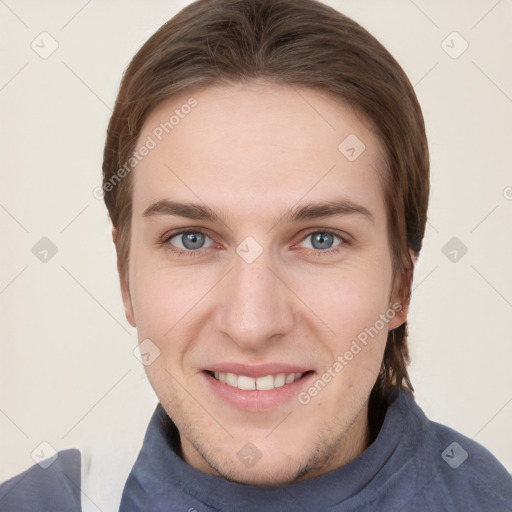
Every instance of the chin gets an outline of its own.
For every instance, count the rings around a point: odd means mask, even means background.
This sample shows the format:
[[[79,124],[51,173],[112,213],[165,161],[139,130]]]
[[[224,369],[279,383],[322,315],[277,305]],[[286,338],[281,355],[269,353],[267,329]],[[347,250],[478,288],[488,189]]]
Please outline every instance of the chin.
[[[233,453],[206,453],[196,445],[198,451],[211,468],[211,472],[229,481],[247,485],[264,486],[278,486],[295,482],[303,478],[316,464],[312,457],[308,458],[292,449],[293,456],[282,452],[276,457],[277,449],[267,447],[264,453],[260,452],[252,443],[245,443],[233,458]]]
[[[298,466],[294,467],[290,467],[289,463],[276,464],[275,461],[267,461],[265,464],[260,461],[254,467],[250,468],[233,471],[233,467],[227,467],[225,472],[217,470],[218,474],[227,480],[240,484],[269,487],[274,486],[279,486],[296,482],[302,475],[305,471]]]

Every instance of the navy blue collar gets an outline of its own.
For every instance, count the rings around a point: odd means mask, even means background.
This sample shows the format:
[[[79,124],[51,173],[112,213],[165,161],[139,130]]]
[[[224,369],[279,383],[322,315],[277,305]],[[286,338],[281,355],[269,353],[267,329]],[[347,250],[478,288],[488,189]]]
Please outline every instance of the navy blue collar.
[[[295,510],[325,510],[355,496],[363,490],[371,495],[396,477],[398,469],[404,470],[404,454],[400,455],[395,452],[407,450],[403,445],[400,450],[400,440],[407,422],[406,417],[411,408],[424,417],[422,412],[408,393],[395,388],[389,397],[385,418],[377,438],[361,455],[349,463],[328,473],[309,480],[277,487],[262,487],[239,484],[201,472],[184,461],[179,454],[177,442],[169,439],[168,423],[169,419],[161,404],[157,405],[149,424],[140,453],[126,483],[121,504],[120,512],[131,512],[138,509],[123,504],[143,503],[141,510],[161,510],[162,504],[201,503],[210,510],[235,511],[243,510],[247,512],[260,511],[262,503],[274,502],[285,508],[295,506]]]

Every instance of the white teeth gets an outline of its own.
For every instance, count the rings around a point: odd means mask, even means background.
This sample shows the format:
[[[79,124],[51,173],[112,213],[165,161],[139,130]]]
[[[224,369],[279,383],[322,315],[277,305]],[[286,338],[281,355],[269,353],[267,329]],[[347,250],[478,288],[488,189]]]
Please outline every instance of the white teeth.
[[[255,378],[231,373],[219,372],[213,372],[216,379],[232,387],[237,387],[242,390],[271,390],[291,383],[299,379],[303,376],[303,373],[291,373],[287,374],[283,373]]]
[[[226,383],[231,386],[233,387],[237,387],[238,380],[238,376],[232,373],[227,373],[226,376]]]
[[[280,387],[285,385],[286,374],[282,373],[277,375],[274,378],[274,387]]]
[[[272,375],[267,375],[269,376],[260,377],[256,379],[256,389],[261,390],[269,390],[274,389],[274,379]]]
[[[245,376],[238,376],[238,385],[237,387],[242,390],[252,390],[256,389],[256,380],[253,378]]]

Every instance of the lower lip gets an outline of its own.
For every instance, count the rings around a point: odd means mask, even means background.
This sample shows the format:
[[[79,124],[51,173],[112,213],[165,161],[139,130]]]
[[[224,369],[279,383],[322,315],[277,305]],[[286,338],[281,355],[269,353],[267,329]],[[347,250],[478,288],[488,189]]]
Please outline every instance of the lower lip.
[[[280,387],[269,390],[242,390],[238,388],[230,386],[214,378],[205,371],[201,373],[209,386],[218,397],[232,406],[244,410],[257,412],[274,409],[297,397],[301,390],[308,385],[310,381],[314,378],[314,371],[305,375],[298,380]]]

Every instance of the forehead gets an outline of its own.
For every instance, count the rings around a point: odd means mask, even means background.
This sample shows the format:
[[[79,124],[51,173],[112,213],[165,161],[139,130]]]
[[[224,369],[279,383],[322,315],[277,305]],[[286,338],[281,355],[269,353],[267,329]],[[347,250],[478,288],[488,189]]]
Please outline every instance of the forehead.
[[[257,200],[259,207],[295,203],[303,198],[313,200],[328,199],[344,195],[355,201],[372,203],[378,207],[382,202],[379,173],[383,172],[381,147],[377,137],[349,105],[320,91],[288,85],[252,83],[238,86],[211,86],[204,89],[181,93],[159,104],[146,120],[138,140],[137,151],[145,145],[151,148],[137,164],[134,173],[134,213],[142,211],[150,201],[173,198],[219,202],[223,200],[241,211],[245,209],[250,214],[250,205]]]

